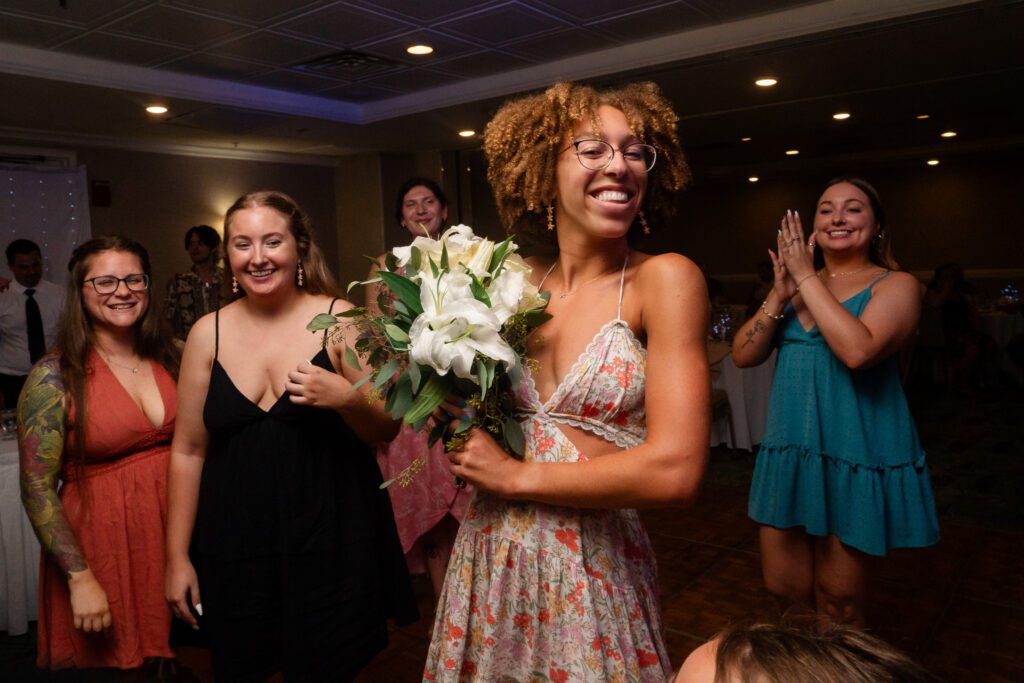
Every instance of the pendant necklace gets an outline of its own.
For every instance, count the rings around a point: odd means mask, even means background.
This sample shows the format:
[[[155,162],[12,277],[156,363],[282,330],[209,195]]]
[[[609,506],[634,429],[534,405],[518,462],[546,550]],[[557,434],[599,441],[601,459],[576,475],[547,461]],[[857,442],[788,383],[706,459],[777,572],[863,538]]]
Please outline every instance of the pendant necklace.
[[[141,366],[141,361],[134,366],[130,366],[115,362],[109,357],[101,352],[100,354],[108,364],[114,366],[119,367],[123,369],[129,370],[133,375],[138,374]]]

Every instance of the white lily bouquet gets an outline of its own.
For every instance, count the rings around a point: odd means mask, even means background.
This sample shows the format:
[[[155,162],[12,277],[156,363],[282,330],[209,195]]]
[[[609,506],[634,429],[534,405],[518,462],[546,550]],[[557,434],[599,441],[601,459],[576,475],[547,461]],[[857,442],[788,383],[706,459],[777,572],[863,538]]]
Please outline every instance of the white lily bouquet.
[[[378,266],[377,278],[349,285],[381,283],[378,299],[379,315],[360,307],[336,314],[318,314],[307,327],[311,332],[329,330],[328,339],[345,341],[345,360],[358,370],[363,356],[372,372],[358,384],[373,381],[372,399],[385,398],[386,410],[417,430],[422,430],[439,406],[449,397],[457,397],[473,408],[458,424],[445,444],[450,451],[464,443],[472,426],[488,430],[512,456],[523,457],[524,434],[513,414],[513,391],[520,379],[528,334],[547,319],[547,293],[541,294],[529,280],[530,267],[523,261],[511,236],[500,243],[475,235],[469,226],[456,224],[438,238],[416,237],[410,246],[394,248]],[[406,487],[427,462],[423,455],[382,488],[396,481]],[[434,422],[427,440],[431,446],[447,432],[453,419]],[[347,317],[358,334],[350,346],[338,319]]]

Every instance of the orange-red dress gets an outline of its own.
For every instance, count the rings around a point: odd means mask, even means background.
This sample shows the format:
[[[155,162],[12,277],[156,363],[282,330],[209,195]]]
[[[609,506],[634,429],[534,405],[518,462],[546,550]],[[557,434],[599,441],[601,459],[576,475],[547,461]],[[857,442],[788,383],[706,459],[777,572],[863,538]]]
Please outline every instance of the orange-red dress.
[[[90,358],[91,371],[86,392],[88,428],[85,437],[85,471],[79,478],[72,468],[65,468],[60,495],[67,518],[87,562],[106,593],[112,616],[112,627],[102,634],[87,634],[74,628],[67,582],[58,564],[43,550],[40,577],[37,665],[44,668],[87,667],[133,668],[142,665],[145,657],[173,657],[168,641],[172,617],[164,598],[166,487],[168,459],[176,412],[176,386],[168,372],[156,362],[150,363],[164,404],[164,423],[155,429],[103,361],[94,351]]]

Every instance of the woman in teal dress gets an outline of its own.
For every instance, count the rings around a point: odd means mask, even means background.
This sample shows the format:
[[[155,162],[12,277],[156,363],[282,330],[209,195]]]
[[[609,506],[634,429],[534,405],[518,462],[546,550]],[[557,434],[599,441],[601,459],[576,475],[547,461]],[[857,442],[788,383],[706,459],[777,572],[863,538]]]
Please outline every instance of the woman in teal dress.
[[[868,556],[883,556],[892,547],[925,547],[938,541],[938,524],[924,456],[899,380],[896,352],[916,329],[920,313],[920,286],[911,274],[896,271],[889,250],[883,210],[875,188],[859,178],[839,178],[830,182],[818,201],[809,239],[805,239],[798,213],[786,211],[777,236],[778,253],[769,251],[774,267],[774,286],[757,313],[738,331],[732,355],[739,368],[757,365],[779,348],[766,433],[758,454],[749,501],[749,515],[761,525],[760,544],[765,587],[785,602],[807,606],[835,620],[863,625]]]

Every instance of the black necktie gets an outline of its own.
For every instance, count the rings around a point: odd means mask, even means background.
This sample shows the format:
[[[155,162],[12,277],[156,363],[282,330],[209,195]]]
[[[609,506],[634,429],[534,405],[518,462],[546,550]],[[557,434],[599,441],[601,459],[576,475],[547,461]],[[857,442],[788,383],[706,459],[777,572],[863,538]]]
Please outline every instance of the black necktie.
[[[35,289],[25,289],[26,298],[25,307],[28,343],[30,359],[33,364],[45,353],[46,343],[41,313],[37,302],[34,298]]]

